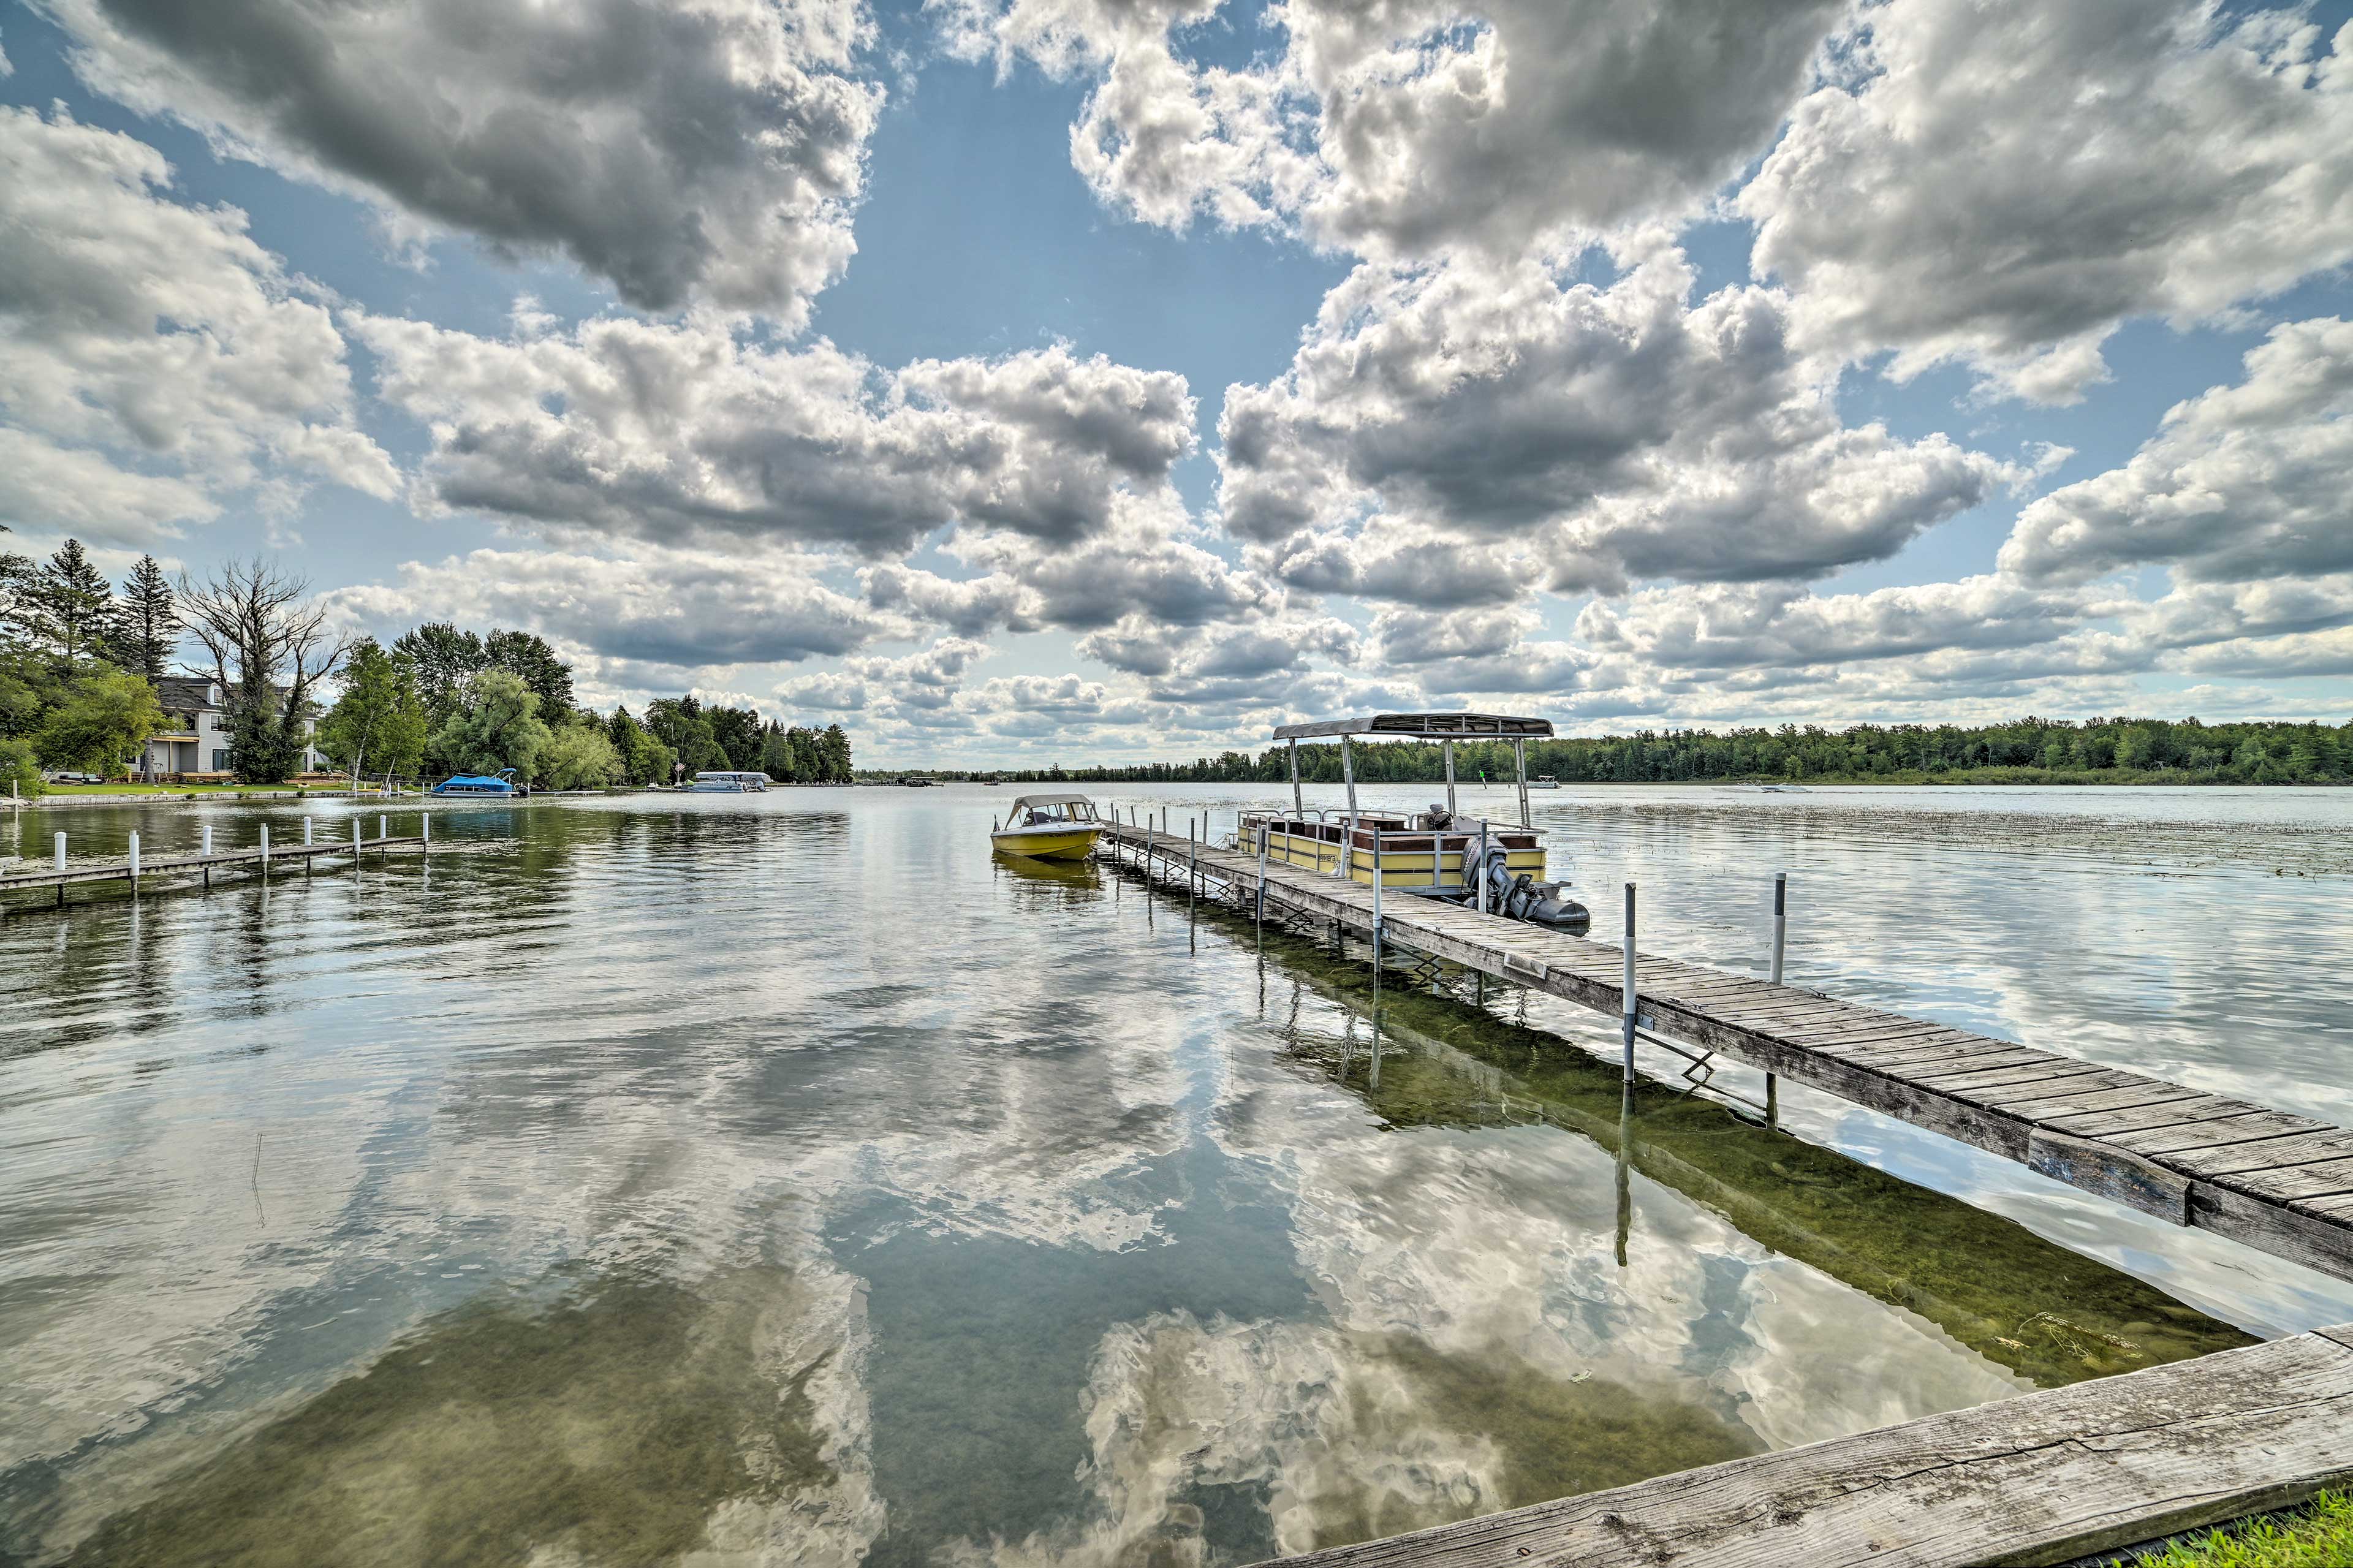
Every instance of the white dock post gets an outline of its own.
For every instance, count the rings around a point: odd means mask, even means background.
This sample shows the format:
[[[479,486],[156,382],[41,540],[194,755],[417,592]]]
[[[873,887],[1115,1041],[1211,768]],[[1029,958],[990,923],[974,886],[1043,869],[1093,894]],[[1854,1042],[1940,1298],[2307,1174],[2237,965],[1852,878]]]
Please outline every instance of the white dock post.
[[[265,873],[269,860],[269,830],[267,822],[259,826],[259,846],[260,862]]]
[[[1453,741],[1446,738],[1441,743],[1444,763],[1446,793],[1446,808],[1451,818],[1456,809],[1456,784]]]
[[[60,872],[66,870],[68,856],[68,835],[60,831],[54,834],[54,864],[57,870]]]
[[[140,872],[140,837],[135,831],[129,835],[129,873],[132,888],[135,896]]]
[[[312,843],[312,831],[313,824],[312,819],[307,813],[303,819],[303,842],[306,847]]]
[[[1196,819],[1188,817],[1188,900],[1198,895],[1198,846]]]
[[[1774,911],[1769,980],[1776,986],[1782,984],[1786,931],[1787,872],[1776,874],[1774,895]],[[1768,1072],[1766,1076],[1766,1114],[1768,1126],[1778,1125],[1778,1076]]]
[[[379,815],[379,840],[388,838],[387,818],[383,815]]]
[[[212,856],[214,847],[214,827],[208,824],[201,827],[201,855],[207,858]]]
[[[429,850],[430,836],[430,814],[420,813],[419,820],[421,850]]]
[[[1634,1076],[1634,1058],[1637,1010],[1636,951],[1636,883],[1628,881],[1624,889],[1623,985],[1622,1016],[1624,1079],[1630,1085]]]
[[[352,841],[354,859],[353,863],[355,871],[360,864],[361,850],[364,843],[364,830],[361,819],[355,816],[352,820]]]

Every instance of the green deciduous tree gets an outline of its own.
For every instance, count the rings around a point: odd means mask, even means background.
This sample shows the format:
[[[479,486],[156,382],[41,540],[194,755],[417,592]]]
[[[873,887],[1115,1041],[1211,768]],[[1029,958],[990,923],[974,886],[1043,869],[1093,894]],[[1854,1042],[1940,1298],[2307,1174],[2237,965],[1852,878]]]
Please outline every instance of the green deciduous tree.
[[[141,677],[104,668],[76,681],[64,699],[47,716],[36,743],[40,759],[52,768],[84,769],[113,777],[127,772],[127,761],[164,721],[153,688]]]
[[[354,785],[365,771],[405,774],[419,765],[427,734],[427,718],[408,662],[386,652],[371,638],[363,638],[352,646],[343,667],[343,688],[341,697],[319,726],[317,742],[323,754],[351,773]]]
[[[540,780],[551,789],[598,788],[624,782],[625,761],[602,727],[595,723],[573,721],[558,726],[538,763]]]
[[[521,678],[507,669],[483,670],[468,682],[454,714],[431,738],[432,751],[456,771],[491,774],[510,767],[527,779],[553,738],[547,725],[538,718],[539,700]]]
[[[471,678],[486,667],[487,659],[480,637],[471,631],[461,631],[449,622],[426,623],[400,636],[390,651],[409,663],[430,724],[438,731],[457,710],[463,688]]]
[[[31,798],[45,792],[36,749],[31,741],[17,737],[0,738],[0,789],[6,789],[16,797]]]
[[[549,645],[536,634],[495,629],[482,640],[483,668],[506,669],[519,676],[540,700],[540,715],[547,721],[572,710],[575,700],[572,668],[558,658]]]

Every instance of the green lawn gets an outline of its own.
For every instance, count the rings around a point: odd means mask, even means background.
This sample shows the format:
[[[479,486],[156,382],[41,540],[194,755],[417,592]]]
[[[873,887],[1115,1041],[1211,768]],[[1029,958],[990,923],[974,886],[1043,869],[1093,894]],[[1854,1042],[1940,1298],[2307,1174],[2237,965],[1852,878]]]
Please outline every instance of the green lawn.
[[[2324,1492],[2310,1507],[2225,1528],[2137,1560],[2133,1568],[2341,1568],[2353,1563],[2353,1497],[2342,1492]]]

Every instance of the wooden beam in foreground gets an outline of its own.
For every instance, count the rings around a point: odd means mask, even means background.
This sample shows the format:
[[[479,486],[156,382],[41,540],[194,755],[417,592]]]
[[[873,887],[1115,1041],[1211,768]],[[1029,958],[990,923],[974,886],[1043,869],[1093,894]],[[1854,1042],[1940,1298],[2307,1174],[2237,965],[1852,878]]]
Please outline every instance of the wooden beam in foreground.
[[[1321,1568],[1957,1568],[2056,1563],[2300,1502],[2353,1477],[2353,1325],[2061,1388],[1400,1536],[1280,1561]]]

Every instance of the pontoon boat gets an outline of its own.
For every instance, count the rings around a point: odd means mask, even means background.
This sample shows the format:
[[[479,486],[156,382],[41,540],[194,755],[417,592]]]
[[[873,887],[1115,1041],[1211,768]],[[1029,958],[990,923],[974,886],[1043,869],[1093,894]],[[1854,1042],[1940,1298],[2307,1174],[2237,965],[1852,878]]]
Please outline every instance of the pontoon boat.
[[[1379,714],[1375,716],[1278,727],[1274,738],[1290,742],[1293,810],[1244,813],[1235,847],[1254,853],[1263,837],[1269,860],[1369,884],[1377,863],[1385,892],[1431,897],[1573,931],[1588,930],[1590,911],[1567,895],[1567,882],[1547,880],[1543,833],[1532,826],[1525,769],[1525,741],[1554,733],[1548,720],[1474,713]],[[1360,810],[1357,802],[1350,738],[1357,733],[1394,739],[1439,740],[1444,749],[1447,799],[1419,814],[1403,815]],[[1518,765],[1518,823],[1502,823],[1460,814],[1455,800],[1453,744],[1457,741],[1511,741]],[[1347,805],[1335,812],[1304,808],[1298,766],[1299,740],[1336,736],[1340,743]]]
[[[495,775],[470,774],[455,774],[431,788],[427,793],[437,796],[479,796],[507,797],[516,794],[515,769],[502,769]]]

